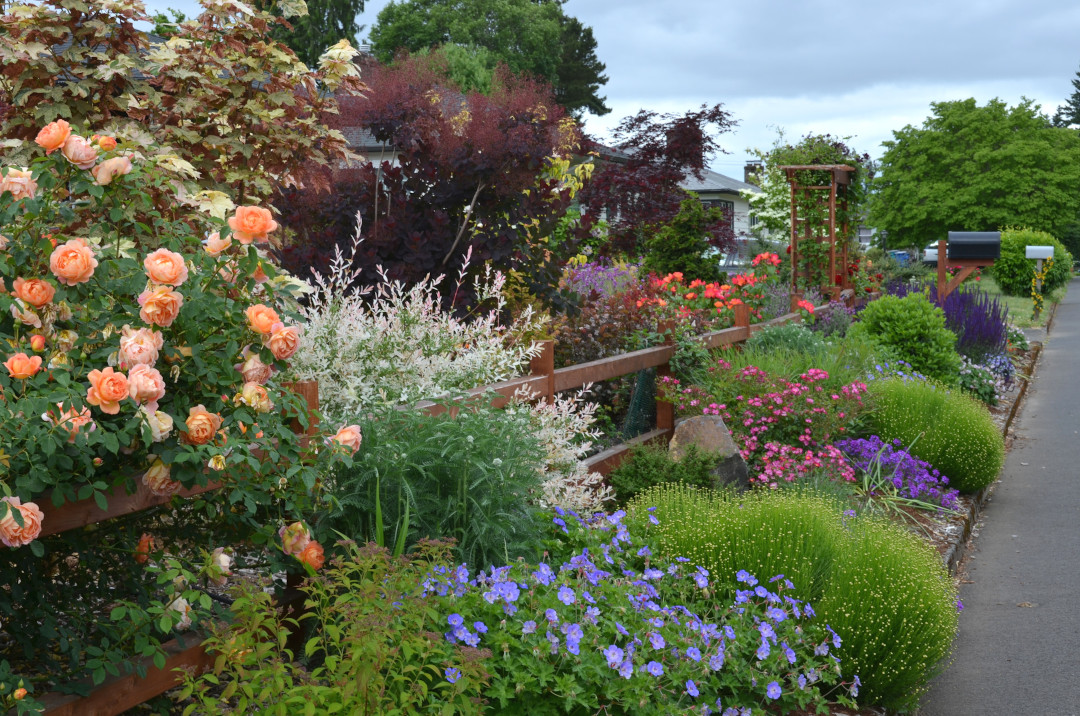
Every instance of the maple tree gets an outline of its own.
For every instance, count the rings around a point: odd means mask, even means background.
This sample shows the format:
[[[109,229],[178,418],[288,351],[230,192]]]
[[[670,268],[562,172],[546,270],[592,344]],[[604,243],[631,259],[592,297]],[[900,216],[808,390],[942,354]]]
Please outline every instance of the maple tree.
[[[681,115],[660,114],[646,109],[622,120],[613,134],[615,152],[597,142],[592,142],[591,150],[602,157],[592,178],[578,197],[585,210],[578,227],[579,236],[585,237],[602,217],[606,217],[611,244],[615,250],[636,255],[641,253],[647,236],[657,228],[670,223],[678,213],[686,194],[680,185],[689,174],[701,179],[708,159],[721,149],[716,137],[732,129],[735,123],[720,103],[713,106],[704,105]],[[728,219],[715,218],[704,227],[709,244],[724,251],[732,246],[735,238]]]
[[[298,239],[280,252],[283,263],[301,276],[310,267],[324,274],[337,246],[348,252],[359,216],[364,237],[355,258],[361,281],[375,281],[377,265],[383,267],[390,279],[412,284],[428,276],[457,271],[470,251],[473,268],[488,262],[497,269],[519,271],[530,291],[554,300],[562,257],[573,247],[557,245],[549,238],[556,223],[565,213],[586,169],[570,169],[570,157],[581,139],[575,122],[557,105],[548,85],[498,68],[489,94],[457,91],[434,55],[405,57],[391,66],[371,64],[362,70],[371,90],[366,97],[345,100],[336,126],[360,128],[393,149],[347,171],[335,172],[333,189],[329,194],[311,189],[285,191],[279,204],[290,208],[282,218]]]

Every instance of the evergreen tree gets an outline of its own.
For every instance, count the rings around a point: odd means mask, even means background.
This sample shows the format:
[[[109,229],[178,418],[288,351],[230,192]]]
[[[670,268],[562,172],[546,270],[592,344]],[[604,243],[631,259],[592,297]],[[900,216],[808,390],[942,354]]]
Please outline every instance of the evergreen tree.
[[[1067,100],[1065,105],[1061,106],[1054,115],[1053,122],[1055,127],[1067,127],[1080,126],[1080,70],[1076,74],[1076,78],[1071,81],[1074,90]]]

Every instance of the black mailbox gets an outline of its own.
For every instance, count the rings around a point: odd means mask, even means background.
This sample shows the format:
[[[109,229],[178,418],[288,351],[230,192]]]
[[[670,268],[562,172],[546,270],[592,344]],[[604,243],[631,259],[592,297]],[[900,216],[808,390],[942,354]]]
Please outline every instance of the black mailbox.
[[[947,255],[949,259],[1000,259],[1001,232],[948,232]]]

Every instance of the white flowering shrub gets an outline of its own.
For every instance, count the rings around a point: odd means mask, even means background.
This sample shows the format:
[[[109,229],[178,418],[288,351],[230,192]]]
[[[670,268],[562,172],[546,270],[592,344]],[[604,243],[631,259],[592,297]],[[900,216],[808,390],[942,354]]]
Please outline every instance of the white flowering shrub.
[[[490,311],[460,319],[442,308],[439,289],[445,277],[439,276],[408,287],[381,274],[379,283],[358,290],[350,286],[356,274],[348,270],[352,262],[339,249],[327,277],[315,274],[312,296],[301,312],[306,322],[299,352],[291,368],[298,379],[319,381],[321,409],[333,420],[357,415],[378,404],[412,404],[520,376],[531,358],[541,351],[538,343],[521,338],[543,326],[547,319],[527,308],[508,326],[501,325],[499,316],[506,303],[501,293],[506,277],[487,268],[474,285],[478,304],[493,305]],[[464,281],[465,266],[457,283],[459,290]]]
[[[581,461],[601,433],[594,427],[597,404],[584,400],[589,390],[587,386],[576,394],[555,396],[552,402],[544,400],[529,405],[527,392],[519,392],[504,410],[510,416],[526,415],[534,427],[534,433],[545,452],[542,492],[538,501],[545,506],[552,507],[557,506],[585,513],[604,510],[604,503],[614,499],[614,493],[599,473],[589,472]]]

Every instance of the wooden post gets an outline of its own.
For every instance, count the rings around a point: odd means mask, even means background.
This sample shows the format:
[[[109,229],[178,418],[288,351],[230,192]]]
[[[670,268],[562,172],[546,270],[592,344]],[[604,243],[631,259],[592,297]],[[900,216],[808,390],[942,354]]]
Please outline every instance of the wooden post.
[[[554,386],[554,340],[539,341],[541,352],[530,360],[530,374],[534,376],[542,376],[547,378],[544,389],[541,393],[542,398],[548,403],[552,402],[555,393]]]
[[[839,271],[837,271],[836,240],[836,213],[837,183],[835,178],[830,182],[829,205],[829,241],[830,245],[829,254],[829,260],[830,270],[829,277],[830,287],[836,289],[835,278],[838,274],[841,276],[841,286],[846,278],[846,265]],[[836,296],[840,294],[837,291]]]
[[[790,312],[796,312],[799,310],[797,305],[799,301],[803,300],[804,295],[802,291],[793,291],[790,295]]]
[[[947,244],[946,240],[939,240],[938,245],[937,276],[937,291],[939,300],[943,300],[947,294],[948,279],[947,274]]]
[[[797,216],[796,203],[796,190],[794,174],[788,171],[788,176],[791,188],[791,215],[790,219],[791,225],[790,251],[791,269],[791,292],[797,291],[798,251]]]
[[[319,407],[318,381],[297,381],[289,383],[285,383],[283,387],[302,397],[307,402],[308,418],[308,429],[304,430],[299,420],[293,420],[291,426],[294,433],[304,435],[310,438],[318,432],[318,421],[314,413]]]
[[[743,302],[733,307],[734,321],[734,327],[745,329],[745,338],[749,338],[750,334],[750,319],[749,306]]]
[[[656,430],[673,431],[674,427],[674,404],[659,399],[662,377],[671,376],[670,362],[666,362],[656,367],[656,388],[657,392],[656,407]],[[670,332],[673,326],[671,322],[662,322],[658,327],[658,331],[664,334],[664,345],[673,345],[674,341]]]

